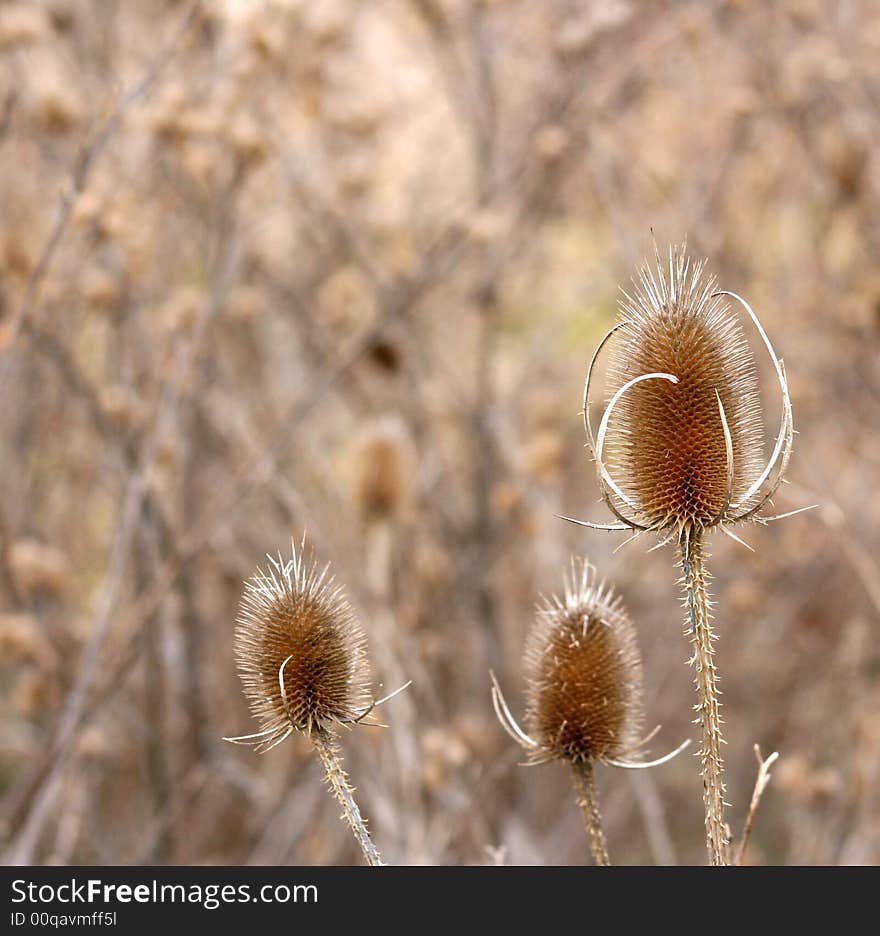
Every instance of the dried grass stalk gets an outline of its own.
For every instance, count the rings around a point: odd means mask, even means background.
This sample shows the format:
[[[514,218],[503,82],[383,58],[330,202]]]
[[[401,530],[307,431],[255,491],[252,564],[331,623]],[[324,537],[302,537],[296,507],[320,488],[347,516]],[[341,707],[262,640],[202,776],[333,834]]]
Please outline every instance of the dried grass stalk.
[[[702,276],[702,264],[690,265],[683,250],[671,257],[668,272],[659,262],[656,272],[644,267],[638,285],[622,304],[620,340],[613,345],[609,358],[608,378],[612,386],[621,387],[649,372],[674,376],[675,380],[644,380],[620,398],[610,421],[607,465],[644,525],[658,528],[711,527],[730,504],[744,494],[760,472],[764,431],[755,360],[742,326],[717,288],[715,278]],[[724,411],[729,433],[722,431],[719,402]],[[727,436],[731,442],[732,460],[727,456]],[[728,473],[732,463],[732,485]]]

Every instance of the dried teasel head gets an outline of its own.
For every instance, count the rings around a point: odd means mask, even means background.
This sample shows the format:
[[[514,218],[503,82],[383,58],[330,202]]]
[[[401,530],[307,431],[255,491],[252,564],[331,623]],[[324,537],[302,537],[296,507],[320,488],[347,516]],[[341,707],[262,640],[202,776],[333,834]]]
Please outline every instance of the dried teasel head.
[[[365,525],[380,521],[388,521],[399,517],[407,502],[410,492],[414,460],[409,439],[403,426],[393,419],[382,419],[367,427],[357,441],[355,456],[352,460],[353,476],[353,497],[360,517]]]
[[[235,637],[235,654],[244,692],[261,730],[255,734],[225,740],[253,745],[260,751],[269,750],[296,730],[309,733],[363,720],[372,709],[365,635],[341,586],[313,556],[305,557],[304,542],[298,551],[294,546],[289,560],[269,556],[269,568],[259,569],[246,583],[239,609]]]
[[[564,597],[551,596],[540,609],[526,642],[527,700],[526,728],[538,744],[531,757],[537,760],[563,758],[573,761],[604,761],[622,757],[637,745],[643,720],[642,703],[643,673],[635,630],[619,598],[614,596],[611,589],[595,581],[595,571],[583,561],[566,583]]]
[[[517,725],[495,681],[492,699],[503,727],[528,752],[530,764],[560,759],[575,763],[596,762],[619,766],[652,766],[667,759],[646,763],[625,760],[649,739],[641,739],[643,673],[635,629],[621,601],[604,581],[597,581],[595,569],[584,559],[573,561],[562,598],[556,595],[544,600],[528,636],[524,656],[527,684],[526,732]]]
[[[733,293],[718,290],[714,277],[704,275],[704,264],[690,261],[684,245],[671,250],[665,263],[656,252],[656,267],[642,266],[631,294],[624,292],[618,324],[601,340],[588,370],[584,398],[584,420],[604,499],[619,522],[614,524],[579,523],[593,528],[657,532],[684,540],[696,532],[716,526],[730,534],[727,525],[746,520],[765,522],[777,518],[757,516],[781,483],[790,456],[793,437],[791,405],[784,369],[755,313],[745,300]],[[739,318],[727,302],[729,296],[746,311],[770,355],[782,393],[781,423],[769,461],[764,465],[762,414],[755,358]],[[592,374],[601,351],[608,344],[612,345],[608,373],[614,389],[595,435],[589,413]]]

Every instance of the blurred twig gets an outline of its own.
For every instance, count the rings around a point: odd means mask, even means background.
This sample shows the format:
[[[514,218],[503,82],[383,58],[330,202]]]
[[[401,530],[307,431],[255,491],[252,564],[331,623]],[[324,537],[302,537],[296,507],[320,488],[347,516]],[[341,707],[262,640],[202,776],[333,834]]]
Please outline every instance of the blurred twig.
[[[137,81],[122,94],[90,142],[85,145],[72,169],[68,190],[62,193],[57,209],[54,222],[37,261],[27,281],[21,301],[12,316],[0,350],[7,354],[0,370],[0,390],[5,390],[9,369],[9,357],[22,326],[36,305],[41,287],[50,269],[58,248],[63,238],[80,195],[84,192],[95,166],[106,147],[121,125],[128,109],[152,88],[186,36],[200,13],[203,0],[196,0],[189,8],[171,38]]]
[[[208,321],[216,314],[222,295],[238,257],[231,240],[226,243],[218,242],[208,298],[202,306],[190,339],[178,353],[171,379],[161,387],[153,425],[140,441],[136,464],[128,480],[108,563],[108,567],[99,595],[93,625],[79,661],[76,677],[63,706],[44,760],[25,784],[27,799],[24,808],[16,796],[12,799],[15,818],[10,820],[10,833],[18,839],[9,853],[10,863],[31,864],[33,852],[58,792],[58,782],[73,747],[87,707],[89,696],[99,676],[101,655],[120,601],[127,567],[148,489],[147,477],[156,461],[167,426],[185,390],[186,381],[205,334]],[[165,593],[164,589],[138,621],[138,629],[157,608]]]

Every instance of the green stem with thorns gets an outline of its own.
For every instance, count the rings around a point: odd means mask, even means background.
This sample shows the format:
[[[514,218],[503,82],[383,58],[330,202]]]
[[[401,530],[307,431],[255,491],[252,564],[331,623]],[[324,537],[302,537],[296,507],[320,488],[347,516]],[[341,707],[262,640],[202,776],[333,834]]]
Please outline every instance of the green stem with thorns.
[[[690,529],[681,542],[681,562],[687,610],[687,626],[686,635],[690,637],[694,650],[692,661],[695,669],[695,681],[698,697],[697,709],[702,732],[700,753],[708,855],[711,866],[727,865],[727,850],[724,802],[723,764],[721,751],[722,739],[718,682],[714,658],[714,645],[715,635],[712,629],[701,531]]]
[[[610,866],[610,860],[599,808],[592,762],[587,761],[572,763],[574,789],[578,805],[581,811],[595,864],[601,866]]]
[[[354,796],[354,790],[342,765],[338,745],[332,735],[325,729],[315,729],[311,734],[311,739],[325,771],[326,779],[334,796],[343,808],[343,814],[353,833],[369,866],[380,866],[384,864],[378,851],[373,843]]]

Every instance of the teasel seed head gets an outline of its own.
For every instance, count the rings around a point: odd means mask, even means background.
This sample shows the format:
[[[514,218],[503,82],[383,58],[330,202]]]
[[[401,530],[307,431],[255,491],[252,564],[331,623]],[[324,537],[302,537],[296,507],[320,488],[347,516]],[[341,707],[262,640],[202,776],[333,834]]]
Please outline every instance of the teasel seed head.
[[[587,373],[584,397],[584,421],[605,501],[619,522],[613,524],[577,523],[598,529],[653,531],[682,540],[716,525],[732,536],[726,526],[746,519],[764,523],[777,518],[758,515],[781,483],[790,456],[794,432],[786,373],[755,313],[745,300],[733,293],[718,290],[714,277],[704,275],[704,263],[690,261],[684,245],[670,249],[666,263],[655,249],[656,267],[643,266],[631,294],[624,293],[618,323],[600,342]],[[762,412],[755,358],[739,319],[727,301],[728,296],[744,308],[772,359],[782,396],[781,423],[769,461],[764,466]],[[594,434],[589,411],[592,374],[601,351],[608,342],[612,347],[608,371],[612,391],[598,430]]]
[[[379,521],[389,521],[398,518],[407,503],[410,492],[414,459],[409,439],[404,426],[395,420],[386,418],[367,427],[358,439],[353,464],[354,473],[353,493],[359,516],[366,525]]]
[[[596,570],[585,558],[573,559],[562,597],[555,595],[543,600],[528,636],[524,654],[527,687],[526,724],[530,734],[521,728],[512,714],[495,677],[492,673],[492,699],[497,717],[508,734],[527,751],[531,765],[562,759],[576,766],[597,762],[617,767],[640,769],[658,766],[672,759],[689,745],[689,739],[664,756],[650,761],[641,759],[646,744],[660,730],[659,726],[643,738],[639,737],[643,719],[642,699],[643,671],[635,630],[621,600],[604,581],[597,581]]]
[[[741,325],[722,296],[715,295],[716,279],[702,276],[702,263],[691,264],[683,250],[672,256],[668,274],[659,266],[655,276],[645,267],[631,297],[627,296],[621,315],[621,335],[611,352],[608,375],[616,388],[646,373],[674,374],[676,382],[660,379],[642,381],[621,397],[609,427],[615,443],[609,447],[608,467],[648,525],[709,525],[722,513],[728,491],[728,467],[725,435],[720,418],[719,397],[726,416],[733,455],[733,498],[743,495],[759,472],[764,435],[755,359]]]
[[[583,560],[573,564],[562,598],[554,594],[540,607],[526,642],[524,657],[527,682],[526,729],[538,744],[529,756],[535,762],[564,758],[572,762],[618,760],[637,747],[643,719],[642,704],[643,673],[635,630],[620,600],[604,582],[597,582],[595,569]]]
[[[12,543],[9,547],[5,558],[15,588],[25,597],[31,597],[39,594],[59,598],[71,587],[71,565],[68,557],[60,548],[32,539],[21,539]]]
[[[320,566],[313,555],[305,556],[305,540],[298,550],[293,546],[291,559],[269,558],[269,568],[259,568],[246,584],[239,608],[235,637],[235,656],[244,691],[260,729],[256,734],[227,740],[250,744],[260,751],[269,750],[296,730],[309,734],[331,730],[334,725],[355,723],[365,717],[372,708],[365,635],[341,587],[329,573],[329,566]]]

